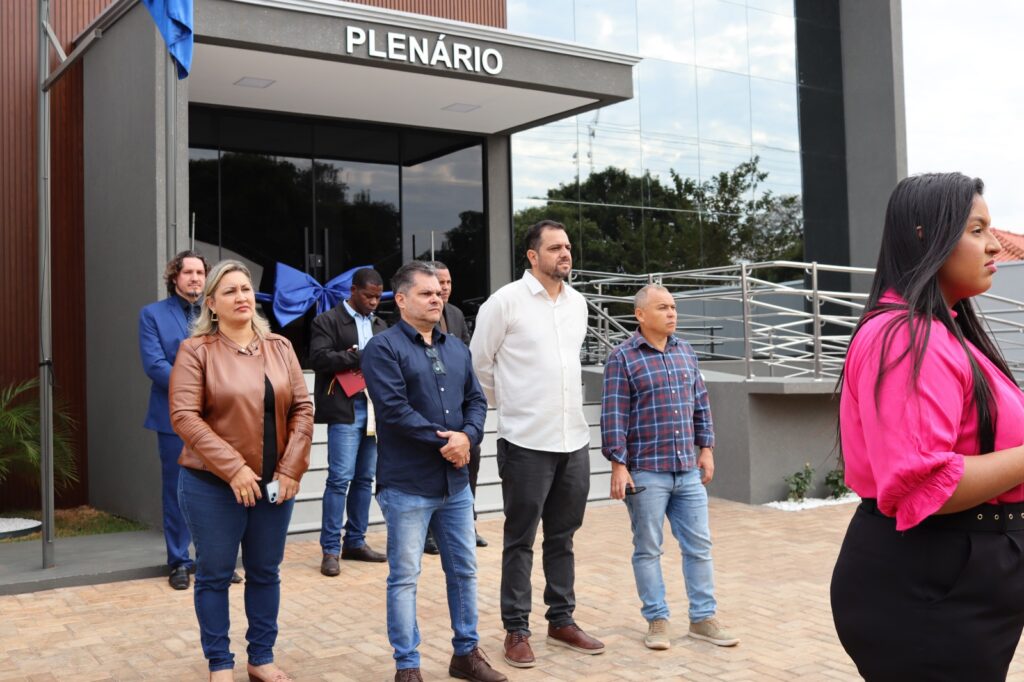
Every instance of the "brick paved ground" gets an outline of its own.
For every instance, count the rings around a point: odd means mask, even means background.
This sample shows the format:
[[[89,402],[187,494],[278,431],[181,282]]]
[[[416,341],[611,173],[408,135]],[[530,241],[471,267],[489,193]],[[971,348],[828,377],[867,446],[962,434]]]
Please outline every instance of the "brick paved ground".
[[[737,648],[725,649],[684,637],[686,605],[677,550],[670,547],[663,562],[677,629],[670,651],[650,652],[641,643],[645,625],[639,614],[629,560],[630,544],[627,515],[621,504],[592,507],[577,538],[577,621],[607,643],[606,654],[587,656],[545,646],[542,635],[534,639],[539,665],[531,670],[512,670],[500,660],[501,632],[498,606],[500,518],[482,520],[478,527],[495,544],[480,551],[480,632],[484,651],[514,680],[859,680],[834,635],[828,603],[828,579],[852,505],[790,513],[718,500],[711,501],[720,616],[743,640]],[[173,592],[161,578],[0,597],[0,680],[75,680],[206,679],[190,592]],[[290,542],[283,567],[283,603],[276,660],[299,680],[391,680],[394,671],[385,633],[384,612],[386,565],[342,562],[342,576],[332,579],[320,577],[318,547],[314,539]],[[426,557],[418,596],[425,679],[446,679],[450,644],[443,578],[437,557]],[[244,680],[244,620],[241,588],[232,588],[233,648],[239,660],[235,679]],[[1018,652],[1009,679],[1024,680],[1024,654]],[[538,589],[535,593],[535,630],[541,635],[544,627]],[[370,533],[371,545],[383,549],[383,532]],[[538,546],[534,586],[542,585]]]

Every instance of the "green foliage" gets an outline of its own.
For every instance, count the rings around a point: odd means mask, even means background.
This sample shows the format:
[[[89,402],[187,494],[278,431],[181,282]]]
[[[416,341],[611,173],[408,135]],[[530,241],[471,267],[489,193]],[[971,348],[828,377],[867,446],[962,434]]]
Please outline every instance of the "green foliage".
[[[38,381],[34,379],[8,385],[0,389],[0,485],[10,477],[22,480],[27,484],[39,485],[40,445],[40,419],[37,387]],[[63,488],[79,480],[70,435],[75,423],[63,406],[54,405],[54,434],[53,439],[54,483],[57,488]]]
[[[667,182],[647,171],[639,177],[612,166],[547,191],[548,204],[521,209],[514,216],[515,252],[519,269],[527,268],[523,240],[528,227],[543,218],[553,219],[565,224],[574,247],[574,268],[615,273],[668,272],[733,264],[740,261],[800,260],[804,254],[801,198],[759,190],[769,174],[759,169],[758,157],[700,183],[672,172]]]
[[[851,489],[845,485],[845,477],[843,469],[837,468],[828,472],[825,477],[825,486],[829,489],[831,498],[839,498],[851,492]]]
[[[809,463],[805,463],[804,469],[783,478],[789,487],[788,500],[801,501],[805,499],[807,493],[811,488],[813,480],[814,470]]]

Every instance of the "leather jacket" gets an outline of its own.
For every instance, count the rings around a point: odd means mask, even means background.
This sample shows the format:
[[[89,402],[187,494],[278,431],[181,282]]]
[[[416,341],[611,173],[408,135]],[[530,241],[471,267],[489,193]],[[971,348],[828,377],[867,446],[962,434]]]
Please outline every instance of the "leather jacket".
[[[282,336],[271,334],[259,341],[255,350],[247,351],[219,333],[185,339],[180,345],[170,379],[169,400],[172,427],[185,443],[178,464],[190,468],[210,471],[227,482],[245,465],[262,477],[265,375],[274,388],[278,458],[276,471],[298,481],[308,468],[313,425],[313,407],[302,371],[289,341]]]

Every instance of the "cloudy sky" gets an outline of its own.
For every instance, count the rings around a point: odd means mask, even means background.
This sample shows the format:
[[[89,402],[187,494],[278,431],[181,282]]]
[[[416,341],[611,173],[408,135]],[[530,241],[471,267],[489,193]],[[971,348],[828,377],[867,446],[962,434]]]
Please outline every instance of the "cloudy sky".
[[[1024,76],[1019,72],[1024,63],[1024,39],[1020,32],[1024,24],[1024,3],[1020,0],[978,0],[970,4],[959,0],[902,0],[904,57],[909,172],[958,170],[985,180],[986,196],[995,226],[1024,234]]]

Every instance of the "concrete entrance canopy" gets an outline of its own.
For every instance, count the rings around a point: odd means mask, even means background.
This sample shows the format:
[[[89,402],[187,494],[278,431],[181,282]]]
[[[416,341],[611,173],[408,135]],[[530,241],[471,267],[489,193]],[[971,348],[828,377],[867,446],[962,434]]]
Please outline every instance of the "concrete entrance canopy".
[[[510,133],[632,98],[635,56],[510,33],[503,30],[330,0],[194,0],[195,53],[190,77],[180,82],[150,15],[138,0],[116,0],[82,32],[83,88],[84,239],[89,499],[97,507],[160,526],[159,465],[154,434],[142,428],[151,385],[138,361],[137,310],[166,295],[160,276],[169,258],[189,245],[189,104],[199,104],[480,135],[483,150],[489,283],[492,290],[513,278]]]
[[[492,135],[510,133],[633,97],[632,67],[640,58],[568,43],[514,34],[504,30],[330,0],[199,0],[195,5],[195,56],[188,86],[190,102]]]

